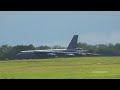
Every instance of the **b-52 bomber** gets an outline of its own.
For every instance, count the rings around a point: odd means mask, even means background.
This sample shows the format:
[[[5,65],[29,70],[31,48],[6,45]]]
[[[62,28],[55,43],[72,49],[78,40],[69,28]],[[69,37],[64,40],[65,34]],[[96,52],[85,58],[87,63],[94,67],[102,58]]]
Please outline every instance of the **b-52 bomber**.
[[[34,50],[20,51],[20,52],[16,54],[16,58],[23,59],[31,59],[46,58],[50,58],[65,57],[70,57],[85,56],[90,56],[94,54],[90,53],[84,53],[88,50],[84,50],[83,48],[77,48],[78,35],[74,35],[71,41],[66,49],[54,49],[40,50]]]

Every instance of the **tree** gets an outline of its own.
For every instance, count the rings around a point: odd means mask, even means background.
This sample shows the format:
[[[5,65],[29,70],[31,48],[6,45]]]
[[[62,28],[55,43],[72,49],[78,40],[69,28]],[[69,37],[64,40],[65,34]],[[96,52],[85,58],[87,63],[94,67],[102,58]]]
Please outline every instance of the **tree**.
[[[88,44],[84,42],[85,43],[79,42],[78,44],[78,48],[81,48],[86,49],[88,46]]]
[[[51,48],[48,46],[40,46],[35,48],[38,50],[42,50],[49,49]]]
[[[51,48],[53,49],[64,49],[66,47],[58,46],[60,45],[56,45]]]

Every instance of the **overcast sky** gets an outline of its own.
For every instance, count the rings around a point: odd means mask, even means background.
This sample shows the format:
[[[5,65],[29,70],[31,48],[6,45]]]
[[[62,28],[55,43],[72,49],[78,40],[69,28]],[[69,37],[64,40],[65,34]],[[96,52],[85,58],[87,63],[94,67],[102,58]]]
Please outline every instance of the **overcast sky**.
[[[52,46],[55,45],[67,46],[72,38],[74,34],[80,35],[79,36],[79,42],[85,42],[89,44],[95,44],[104,43],[102,44],[110,43],[114,43],[112,44],[119,42],[120,44],[120,11],[0,11],[0,45],[6,44],[11,45],[15,45],[20,44],[18,45],[24,44],[25,45],[31,44],[39,46],[40,45],[48,45]]]

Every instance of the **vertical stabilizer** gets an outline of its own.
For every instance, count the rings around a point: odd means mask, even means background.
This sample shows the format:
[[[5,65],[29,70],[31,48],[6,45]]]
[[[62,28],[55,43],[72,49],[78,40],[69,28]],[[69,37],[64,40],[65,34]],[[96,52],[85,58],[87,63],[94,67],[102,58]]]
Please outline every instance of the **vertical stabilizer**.
[[[70,43],[67,48],[68,49],[76,49],[77,47],[78,35],[74,35]]]

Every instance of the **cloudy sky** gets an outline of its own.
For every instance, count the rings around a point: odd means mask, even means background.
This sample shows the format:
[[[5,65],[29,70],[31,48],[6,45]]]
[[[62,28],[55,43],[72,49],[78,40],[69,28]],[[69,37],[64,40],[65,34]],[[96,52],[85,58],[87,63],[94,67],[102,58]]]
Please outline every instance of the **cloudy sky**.
[[[95,44],[104,43],[102,44],[110,43],[114,43],[112,44],[119,42],[120,44],[120,11],[0,11],[0,45],[6,44],[11,45],[19,45],[23,44],[25,45],[32,44],[37,46],[42,45],[49,45],[51,46],[56,45],[67,46],[69,43],[74,34],[78,34],[79,36],[79,42],[85,42],[89,44]]]

